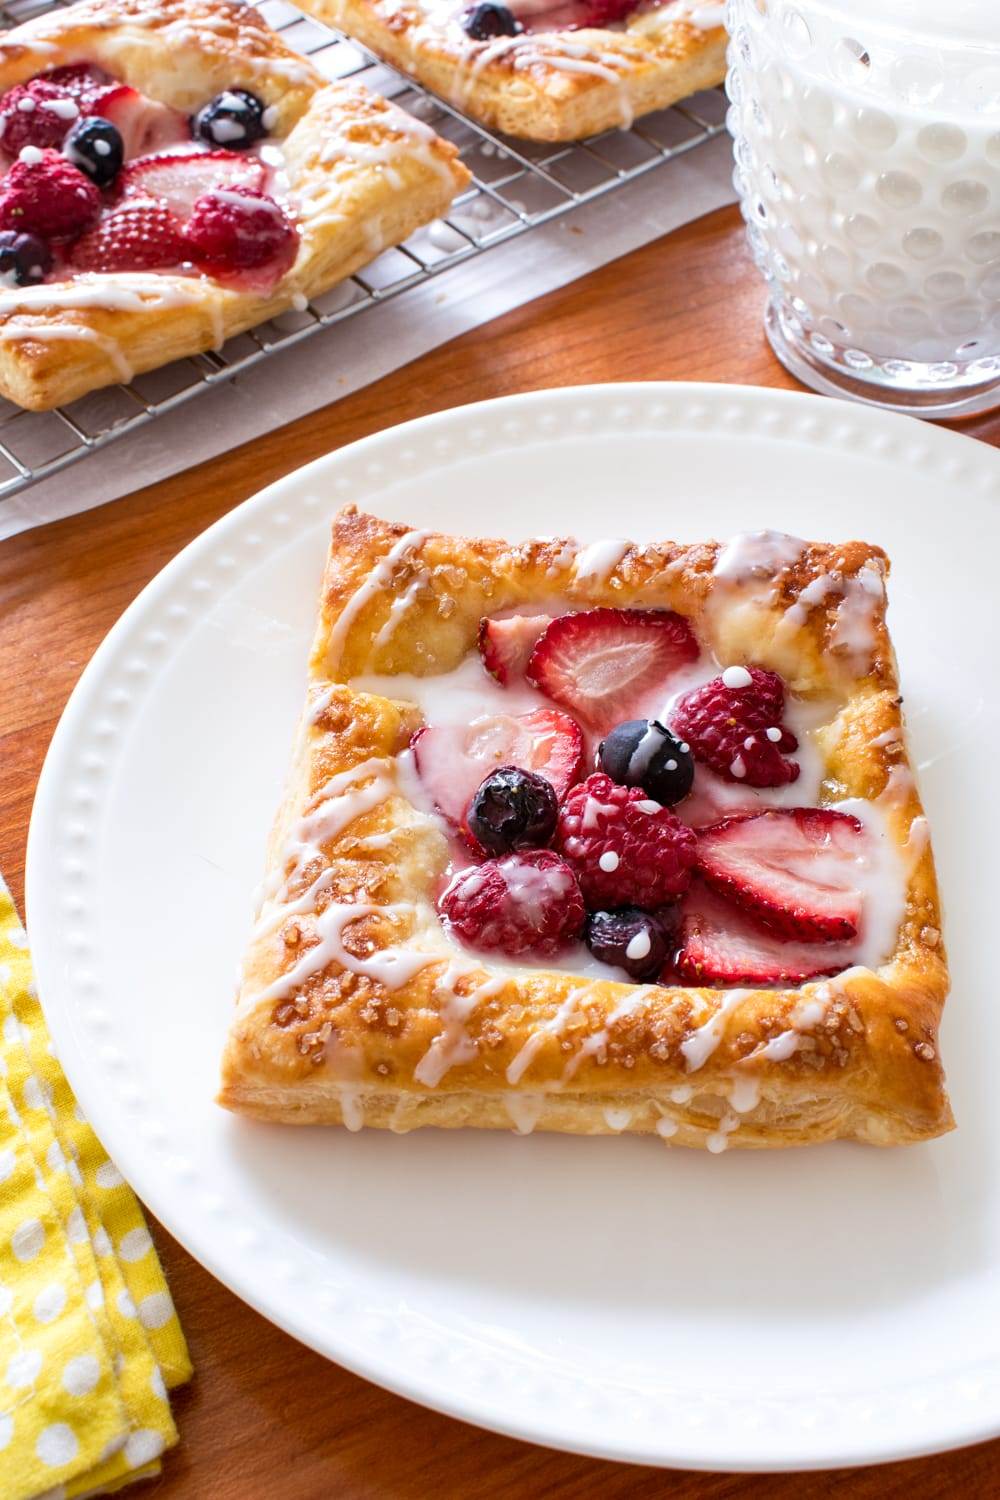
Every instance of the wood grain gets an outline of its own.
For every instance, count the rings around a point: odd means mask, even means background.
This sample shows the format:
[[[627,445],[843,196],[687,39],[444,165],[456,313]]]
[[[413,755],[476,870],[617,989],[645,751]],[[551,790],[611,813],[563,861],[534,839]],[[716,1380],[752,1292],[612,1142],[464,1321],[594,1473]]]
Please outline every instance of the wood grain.
[[[169,558],[210,523],[264,485],[320,454],[401,421],[463,403],[520,391],[601,381],[687,379],[792,387],[761,333],[762,287],[745,253],[739,217],[732,209],[721,211],[453,342],[353,396],[200,467],[95,510],[0,544],[0,866],[21,901],[25,839],[34,787],[51,734],[81,669],[122,610]],[[154,1233],[191,1343],[197,1378],[175,1401],[183,1438],[154,1490],[158,1500],[308,1500],[334,1494],[341,1500],[416,1500],[428,1496],[505,1500],[542,1496],[605,1500],[668,1495],[674,1500],[915,1500],[975,1500],[1000,1491],[1000,1442],[928,1459],[864,1470],[780,1477],[687,1475],[575,1458],[478,1431],[383,1392],[302,1348],[238,1302],[154,1223]],[[966,424],[965,431],[1000,444],[1000,415]],[[488,515],[469,523],[502,532],[503,516]]]

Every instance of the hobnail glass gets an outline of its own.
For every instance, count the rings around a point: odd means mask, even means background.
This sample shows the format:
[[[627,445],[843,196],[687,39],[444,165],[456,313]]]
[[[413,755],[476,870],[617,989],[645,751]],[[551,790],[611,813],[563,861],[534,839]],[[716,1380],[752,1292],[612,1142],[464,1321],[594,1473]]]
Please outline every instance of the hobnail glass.
[[[770,289],[764,325],[776,354],[797,377],[813,388],[925,416],[962,416],[1000,405],[1000,12],[986,14],[994,0],[886,0],[875,18],[870,0],[728,0],[730,126],[735,148],[735,177],[752,253]]]

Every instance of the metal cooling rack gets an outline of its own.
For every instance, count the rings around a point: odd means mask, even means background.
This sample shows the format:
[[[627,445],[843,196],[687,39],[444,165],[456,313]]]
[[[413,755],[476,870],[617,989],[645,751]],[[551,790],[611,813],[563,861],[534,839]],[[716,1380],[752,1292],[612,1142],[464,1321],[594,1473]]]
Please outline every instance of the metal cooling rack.
[[[0,399],[0,500],[26,488],[260,363],[272,354],[402,292],[502,242],[552,220],[624,184],[716,136],[724,129],[725,99],[720,89],[698,94],[671,109],[647,115],[629,130],[613,130],[579,143],[558,145],[518,142],[485,129],[374,56],[355,41],[305,15],[286,0],[255,0],[267,21],[332,80],[351,76],[392,100],[456,144],[474,180],[443,219],[423,228],[398,248],[384,252],[358,273],[299,311],[291,311],[226,343],[222,349],[184,360],[90,394],[64,408],[33,414]],[[58,7],[59,0],[0,0],[0,30]]]

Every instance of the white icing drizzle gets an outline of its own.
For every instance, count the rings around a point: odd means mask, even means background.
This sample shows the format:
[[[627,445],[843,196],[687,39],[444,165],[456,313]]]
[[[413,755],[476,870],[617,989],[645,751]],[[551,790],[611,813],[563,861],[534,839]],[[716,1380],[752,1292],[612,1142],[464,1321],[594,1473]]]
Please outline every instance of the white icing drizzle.
[[[247,1010],[261,1004],[287,998],[311,977],[335,961],[344,969],[375,981],[390,991],[405,985],[419,972],[430,964],[440,961],[440,953],[393,947],[378,949],[363,957],[356,956],[343,945],[343,932],[347,926],[367,916],[412,913],[414,909],[410,903],[392,903],[380,907],[361,902],[344,904],[332,902],[314,919],[319,941],[305,952],[296,964],[266,987],[242,1000],[240,1009]]]
[[[708,1020],[695,1030],[680,1046],[689,1072],[697,1071],[704,1065],[720,1044],[725,1028],[725,1022],[732,1011],[754,992],[744,989],[734,989],[727,992]]]
[[[727,1113],[720,1121],[717,1131],[709,1135],[706,1141],[707,1149],[714,1154],[720,1154],[728,1148],[730,1134],[739,1128],[740,1120],[735,1114]]]
[[[725,26],[725,5],[714,0],[677,0],[676,4],[665,11],[666,18],[672,21],[685,21],[698,29],[707,30]]]
[[[47,323],[39,324],[11,319],[0,327],[0,342],[33,341],[45,342],[63,340],[90,342],[102,350],[110,360],[120,380],[127,383],[132,379],[134,372],[118,341],[86,325],[70,323]]]
[[[754,1109],[760,1100],[760,1086],[758,1080],[753,1077],[744,1076],[732,1080],[729,1086],[728,1100],[731,1110],[740,1115],[747,1113]]]
[[[343,1124],[349,1131],[356,1132],[361,1130],[364,1125],[364,1110],[363,1105],[362,1086],[355,1083],[340,1082],[337,1086],[341,1108]]]
[[[609,1034],[618,1021],[635,1012],[657,989],[657,985],[649,985],[636,988],[629,992],[610,1013],[604,1026],[583,1041],[580,1048],[569,1060],[563,1072],[562,1081],[566,1082],[572,1078],[585,1058],[596,1054],[599,1061],[606,1058]]]
[[[305,716],[306,725],[314,726],[327,710],[333,698],[342,685],[336,682],[329,682],[316,697],[310,706]]]
[[[625,75],[634,63],[648,61],[648,54],[637,46],[628,44],[623,33],[616,35],[616,50],[601,49],[592,42],[577,41],[570,32],[525,32],[513,37],[500,37],[483,46],[464,51],[468,61],[464,76],[457,80],[456,94],[461,101],[484,69],[503,58],[508,59],[514,71],[527,71],[539,65],[559,71],[594,76],[618,89],[621,124],[631,125],[634,113]],[[439,33],[436,27],[428,31],[429,39],[439,42]]]
[[[912,819],[906,843],[903,849],[903,857],[907,867],[907,874],[911,875],[921,860],[929,844],[930,838],[929,824],[925,815],[918,815]]]
[[[506,1072],[507,1081],[512,1085],[518,1084],[548,1036],[558,1037],[562,1035],[570,1019],[577,1011],[585,996],[598,987],[599,981],[583,986],[571,992],[550,1019],[530,1035],[508,1066]]]
[[[543,1096],[512,1093],[504,1095],[506,1107],[517,1134],[526,1135],[532,1132],[541,1114],[545,1102]]]
[[[255,935],[260,937],[289,915],[315,910],[315,898],[333,876],[328,869],[321,872],[307,892],[292,901],[288,893],[292,880],[314,860],[322,857],[322,846],[340,835],[349,824],[387,799],[395,790],[391,761],[384,758],[369,758],[355,766],[332,776],[312,798],[304,814],[291,828],[282,853],[282,869],[288,872],[266,893],[275,903],[262,909]],[[355,785],[367,779],[367,786]]]
[[[454,187],[454,178],[449,160],[435,149],[437,137],[430,126],[401,110],[392,109],[381,122],[391,134],[378,141],[357,138],[358,123],[346,117],[338,123],[328,122],[320,159],[323,165],[373,166],[383,173],[390,186],[398,190],[404,185],[403,175],[396,169],[398,164],[415,160]]]
[[[455,985],[460,978],[482,971],[457,956],[451,960],[435,982],[435,991],[445,991],[447,998],[441,1009],[442,1030],[414,1068],[414,1078],[429,1088],[435,1088],[451,1067],[471,1061],[477,1055],[476,1043],[469,1037],[466,1027],[469,1017],[480,1002],[500,992],[505,984],[504,975],[488,979],[463,996],[458,995]]]
[[[253,940],[258,941],[267,935],[289,917],[296,915],[311,914],[315,911],[318,895],[334,881],[336,873],[331,866],[321,872],[298,898],[276,901],[259,915],[252,934]]]
[[[0,316],[16,313],[42,312],[62,308],[70,310],[89,307],[120,311],[144,311],[151,307],[179,307],[202,301],[208,285],[203,279],[132,272],[107,275],[96,273],[80,273],[70,282],[47,283],[0,291]]]
[[[832,598],[840,599],[830,636],[830,648],[844,652],[852,666],[861,671],[869,669],[876,642],[874,623],[884,603],[885,593],[883,576],[877,564],[869,559],[854,575],[847,576],[836,570],[819,575],[801,590],[796,600],[784,613],[775,631],[775,640],[780,641],[797,632],[806,622],[812,609],[825,604]]]
[[[338,661],[348,629],[368,601],[390,585],[396,564],[418,549],[432,532],[425,530],[413,530],[408,532],[394,544],[356,591],[345,603],[329,634],[328,659],[332,668]]]
[[[632,1121],[633,1111],[629,1108],[604,1107],[603,1114],[605,1122],[612,1131],[619,1132],[624,1131]]]
[[[577,555],[573,571],[575,579],[579,581],[595,579],[600,582],[605,582],[630,549],[631,544],[628,540],[614,539],[603,539],[588,545]]]
[[[771,529],[738,534],[729,540],[718,555],[713,571],[715,578],[734,584],[774,580],[777,575],[800,560],[806,545],[805,541]]]
[[[392,601],[388,618],[374,638],[372,643],[374,648],[379,648],[387,644],[404,615],[415,601],[421,590],[428,586],[429,576],[427,570],[421,570],[404,592]]]
[[[817,986],[797,1003],[789,1016],[789,1027],[751,1053],[751,1057],[764,1057],[770,1061],[781,1062],[788,1060],[798,1049],[802,1035],[811,1031],[823,1021],[834,998],[834,985],[827,982]]]
[[[874,561],[867,561],[854,575],[843,580],[843,596],[830,637],[831,647],[844,651],[853,665],[859,670],[868,670],[876,644],[874,623],[884,606],[885,588],[882,572]]]
[[[656,1123],[655,1129],[658,1135],[665,1139],[674,1136],[677,1132],[679,1128],[677,1122],[666,1116],[662,1116]]]

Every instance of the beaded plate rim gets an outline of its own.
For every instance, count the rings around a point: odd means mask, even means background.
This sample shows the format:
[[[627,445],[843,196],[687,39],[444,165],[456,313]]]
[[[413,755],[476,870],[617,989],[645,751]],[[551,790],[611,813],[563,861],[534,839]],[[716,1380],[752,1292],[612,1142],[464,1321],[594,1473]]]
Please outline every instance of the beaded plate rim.
[[[148,1116],[141,1085],[146,1063],[115,1046],[94,946],[95,914],[89,898],[104,800],[128,729],[164,663],[244,561],[341,502],[374,497],[398,463],[426,478],[477,453],[625,431],[703,431],[715,440],[761,439],[842,450],[911,468],[1000,503],[1000,453],[907,418],[792,391],[654,382],[556,389],[454,408],[372,435],[293,472],[235,508],[190,543],[150,582],[113,627],[80,678],[53,737],[39,783],[29,833],[26,898],[40,990],[58,1053],[81,1103],[106,1146],[152,1211],[206,1268],[245,1301],[299,1340],[380,1385],[445,1413],[512,1436],[602,1458],[707,1470],[772,1471],[885,1461],[977,1442],[1000,1432],[1000,1361],[885,1388],[771,1398],[692,1391],[668,1381],[639,1389],[623,1376],[546,1366],[513,1347],[499,1356],[456,1331],[436,1328],[414,1308],[385,1312],[281,1230],[280,1222],[253,1229],[194,1163],[172,1151],[169,1121]]]

